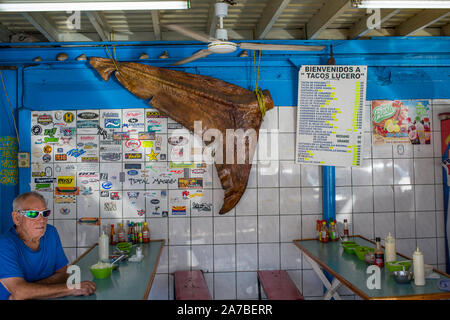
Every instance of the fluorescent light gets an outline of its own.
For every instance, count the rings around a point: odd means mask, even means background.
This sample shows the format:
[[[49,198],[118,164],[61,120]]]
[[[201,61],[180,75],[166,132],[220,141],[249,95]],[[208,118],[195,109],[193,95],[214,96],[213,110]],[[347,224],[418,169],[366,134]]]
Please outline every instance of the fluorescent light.
[[[165,10],[186,9],[190,9],[190,0],[186,1],[120,1],[122,2],[114,1],[104,1],[82,2],[51,2],[29,3],[24,2],[18,3],[0,3],[0,12],[30,12],[67,11],[99,11],[130,10]]]
[[[450,8],[450,0],[442,0],[438,1],[432,0],[422,0],[420,1],[412,0],[357,0],[352,0],[352,6],[358,8],[376,8],[380,9],[385,8],[400,9],[404,8],[419,9],[445,9]]]

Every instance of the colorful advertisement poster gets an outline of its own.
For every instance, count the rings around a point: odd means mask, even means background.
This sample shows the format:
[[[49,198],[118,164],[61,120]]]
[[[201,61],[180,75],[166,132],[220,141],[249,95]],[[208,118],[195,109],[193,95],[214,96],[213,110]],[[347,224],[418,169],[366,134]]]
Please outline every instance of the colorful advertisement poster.
[[[431,121],[430,104],[428,100],[373,100],[372,105],[373,145],[380,145],[388,143],[393,144],[402,144],[406,143],[415,144],[431,144]]]
[[[443,113],[438,115],[441,121],[441,141],[442,163],[443,188],[444,194],[444,219],[445,241],[445,245],[446,273],[450,273],[450,223],[448,215],[449,213],[450,177],[450,113]]]

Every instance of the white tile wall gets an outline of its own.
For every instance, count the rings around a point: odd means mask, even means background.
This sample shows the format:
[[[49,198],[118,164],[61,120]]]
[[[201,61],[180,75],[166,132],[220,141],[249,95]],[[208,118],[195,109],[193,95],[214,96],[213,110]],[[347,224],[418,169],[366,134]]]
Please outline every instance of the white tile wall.
[[[188,215],[181,217],[147,217],[153,239],[166,239],[166,245],[162,253],[157,273],[149,299],[173,299],[173,271],[187,269],[203,269],[213,299],[257,299],[257,287],[256,270],[284,268],[307,299],[320,299],[323,294],[323,286],[292,240],[298,238],[310,238],[315,236],[315,224],[322,214],[322,176],[320,167],[294,164],[296,107],[277,107],[267,113],[263,128],[279,129],[278,148],[280,160],[269,163],[255,162],[246,191],[235,209],[223,216],[217,214],[223,202],[223,193],[215,168],[212,173],[211,199],[214,207],[212,212],[201,215]],[[349,219],[351,233],[360,234],[370,239],[385,237],[389,231],[397,238],[397,250],[410,257],[417,246],[424,252],[426,263],[442,268],[444,264],[444,244],[442,182],[440,163],[440,126],[437,113],[450,110],[449,101],[440,101],[433,104],[433,144],[428,146],[372,146],[370,127],[366,123],[362,166],[355,168],[336,168],[336,209],[338,222]],[[60,233],[66,254],[72,261],[97,240],[99,228],[79,225],[73,220],[55,216],[53,223]],[[101,214],[95,204],[83,200],[78,205],[94,210],[96,215]],[[345,289],[340,290],[347,294],[346,299],[355,298]],[[104,219],[105,224],[115,220]]]

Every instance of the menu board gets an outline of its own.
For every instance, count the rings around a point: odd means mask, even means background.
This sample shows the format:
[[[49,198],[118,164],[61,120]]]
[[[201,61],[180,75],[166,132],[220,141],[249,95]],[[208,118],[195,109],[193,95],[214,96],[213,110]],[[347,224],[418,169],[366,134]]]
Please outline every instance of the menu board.
[[[335,166],[359,166],[361,159],[361,150],[363,135],[363,120],[365,112],[364,108],[366,92],[367,66],[344,66],[325,65],[321,66],[302,66],[299,72],[298,105],[297,120],[296,163]]]

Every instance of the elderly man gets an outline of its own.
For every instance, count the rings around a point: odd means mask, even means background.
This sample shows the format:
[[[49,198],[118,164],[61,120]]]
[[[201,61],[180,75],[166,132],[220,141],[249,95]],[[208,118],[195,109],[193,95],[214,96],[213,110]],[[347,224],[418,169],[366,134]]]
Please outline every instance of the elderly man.
[[[89,281],[80,282],[79,289],[69,288],[66,284],[68,275],[66,271],[68,261],[64,253],[57,230],[52,225],[46,225],[51,211],[47,209],[45,198],[37,192],[29,192],[19,195],[14,199],[12,217],[14,225],[11,229],[0,236],[0,299],[37,299],[54,298],[68,296],[91,295],[96,289],[96,283]]]

